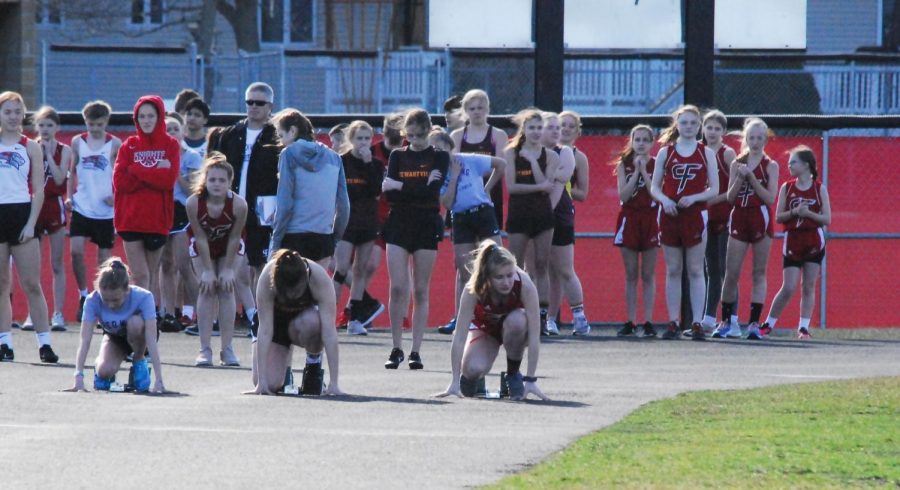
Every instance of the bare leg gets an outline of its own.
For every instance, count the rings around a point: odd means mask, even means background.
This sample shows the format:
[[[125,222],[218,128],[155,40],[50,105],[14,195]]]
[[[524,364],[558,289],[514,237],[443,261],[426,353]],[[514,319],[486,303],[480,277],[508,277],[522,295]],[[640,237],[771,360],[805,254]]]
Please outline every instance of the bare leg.
[[[821,265],[813,263],[804,263],[802,271],[802,292],[800,308],[800,318],[812,318],[815,300],[816,283],[820,273]]]
[[[642,296],[644,312],[644,322],[652,322],[653,312],[655,304],[655,292],[656,288],[655,275],[655,269],[657,250],[655,247],[641,253],[641,262]]]
[[[51,265],[53,273],[53,295],[54,313],[63,311],[65,302],[66,280],[66,275],[63,257],[65,245],[65,229],[62,228],[49,235],[50,248],[51,254]]]
[[[76,282],[79,291],[87,289],[86,270],[84,259],[84,254],[85,238],[80,236],[70,237],[70,250],[72,267]]]
[[[417,250],[413,255],[413,284],[414,306],[412,321],[413,331],[413,338],[412,351],[419,353],[428,321],[430,302],[430,282],[437,254],[437,250]]]
[[[769,317],[775,318],[779,318],[793,295],[799,282],[801,273],[800,268],[794,267],[783,268],[783,283],[772,302],[769,313]]]
[[[391,244],[387,244],[387,257],[390,286],[389,311],[392,334],[393,348],[402,348],[402,325],[403,319],[406,315],[410,290],[410,278],[408,267],[410,254],[404,248]]]
[[[678,323],[681,307],[682,287],[681,283],[683,266],[682,248],[678,247],[670,247],[664,245],[663,248],[666,265],[666,297],[668,320]]]
[[[693,323],[698,323],[702,322],[704,314],[703,308],[706,296],[705,291],[706,286],[704,274],[704,261],[706,244],[704,239],[701,243],[687,249],[686,254],[686,266],[690,287],[690,299],[693,318]]]
[[[367,284],[371,281],[369,274],[369,263],[371,260],[373,250],[378,248],[374,246],[374,242],[367,242],[357,246],[355,257],[352,264],[352,275],[353,279],[350,288],[350,300],[361,300]],[[380,248],[378,255],[380,258]]]
[[[752,245],[753,255],[752,286],[751,301],[754,303],[764,303],[767,291],[767,265],[770,253],[772,239],[767,236],[761,240]]]
[[[619,247],[622,256],[625,272],[625,302],[627,318],[628,322],[636,323],[636,303],[638,275],[638,252],[623,247]],[[646,296],[646,283],[643,291]],[[646,297],[645,299],[645,310],[646,308]]]
[[[494,338],[483,331],[473,330],[468,333],[461,366],[461,375],[470,380],[477,380],[489,373],[494,363],[499,352],[500,346],[499,342]]]
[[[40,281],[41,273],[41,257],[40,242],[36,239],[32,239],[24,243],[10,247],[10,252],[14,259],[18,272],[20,284],[27,298],[30,314],[37,333],[48,332],[50,328],[47,305]]]

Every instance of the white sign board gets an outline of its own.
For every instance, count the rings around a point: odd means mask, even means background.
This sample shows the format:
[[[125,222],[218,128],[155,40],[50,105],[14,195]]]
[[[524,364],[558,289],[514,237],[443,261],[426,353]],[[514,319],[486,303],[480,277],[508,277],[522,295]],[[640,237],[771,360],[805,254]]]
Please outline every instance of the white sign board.
[[[806,49],[806,14],[807,0],[755,0],[751,2],[744,0],[716,0],[715,11],[715,41],[717,49]]]
[[[429,0],[428,5],[428,42],[430,48],[532,48],[532,0]]]
[[[574,49],[676,49],[681,47],[681,0],[594,0],[565,0],[565,11],[564,38],[567,48]]]

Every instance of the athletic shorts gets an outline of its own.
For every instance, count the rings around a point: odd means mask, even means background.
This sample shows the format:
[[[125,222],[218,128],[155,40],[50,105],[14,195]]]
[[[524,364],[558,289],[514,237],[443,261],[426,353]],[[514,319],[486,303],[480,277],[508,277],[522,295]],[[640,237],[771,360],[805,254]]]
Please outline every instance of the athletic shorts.
[[[190,225],[185,206],[180,203],[177,200],[174,204],[173,224],[168,235],[173,235],[187,231],[187,229]]]
[[[31,202],[25,203],[0,204],[0,243],[5,243],[14,246],[19,244],[19,237],[28,221],[31,209]]]
[[[510,206],[508,210],[508,214],[506,230],[508,234],[524,234],[529,238],[533,238],[548,230],[552,230],[555,224],[555,220],[553,211],[549,206],[537,208],[533,206]]]
[[[716,235],[728,231],[728,223],[731,210],[733,206],[726,201],[708,207],[708,219],[707,230],[709,234]]]
[[[276,308],[274,311],[272,342],[289,348],[292,344],[289,334],[290,323],[299,315],[306,311],[306,310],[291,314],[283,312]],[[318,309],[318,305],[313,305],[312,308]],[[253,334],[255,338],[258,332],[254,331]]]
[[[35,237],[39,237],[44,234],[52,234],[59,230],[64,228],[67,222],[66,217],[66,213],[62,196],[47,196],[44,201],[43,205],[36,222],[34,233]]]
[[[575,241],[575,229],[573,225],[561,223],[557,220],[555,224],[551,245],[554,246],[565,246],[574,245]]]
[[[771,239],[774,235],[774,229],[768,206],[761,206],[759,207],[736,207],[732,210],[728,224],[729,236],[739,241],[747,243],[755,243],[761,240],[767,236]]]
[[[825,255],[825,251],[824,249],[817,253],[817,254],[800,259],[793,259],[786,256],[783,257],[783,267],[784,269],[792,267],[802,268],[803,264],[808,263],[813,263],[821,265]]]
[[[783,244],[783,254],[785,258],[785,265],[789,259],[792,263],[815,262],[820,263],[825,249],[825,238],[823,228],[816,228],[814,229],[808,229],[790,230],[786,231]]]
[[[119,236],[126,242],[142,242],[144,249],[148,251],[156,251],[163,247],[167,241],[167,236],[153,233],[135,232],[118,232]]]
[[[265,227],[253,227],[247,226],[245,242],[246,246],[246,255],[250,266],[255,267],[261,267],[265,265],[268,259],[269,247],[271,239],[271,228]]]
[[[110,343],[114,344],[122,350],[126,356],[134,352],[130,344],[127,340],[127,337],[124,333],[120,335],[118,334],[112,334],[104,330],[103,335],[104,337],[109,338]],[[158,341],[160,336],[160,332],[157,325],[156,337]]]
[[[482,331],[497,340],[499,344],[503,345],[503,326],[509,314],[505,314],[495,321],[483,321],[476,323],[474,319],[469,328],[470,331],[477,330]]]
[[[102,249],[109,249],[113,248],[115,240],[115,232],[113,219],[94,219],[86,217],[73,210],[69,233],[70,237],[85,237]]]
[[[659,229],[656,214],[651,212],[640,212],[630,211],[623,208],[620,211],[617,219],[616,232],[613,244],[636,252],[643,252],[654,248],[659,247]]]
[[[386,243],[401,247],[410,253],[420,250],[437,250],[438,244],[443,238],[443,219],[438,210],[393,208],[389,214],[382,230],[382,236]]]
[[[334,256],[335,245],[333,235],[329,234],[307,233],[286,233],[281,242],[281,248],[293,250],[297,252],[303,257],[316,262]]]
[[[455,244],[473,244],[483,240],[500,234],[500,229],[496,219],[496,215],[492,206],[487,204],[483,204],[462,212],[457,213],[453,213],[451,223],[452,228],[451,235],[452,242]]]
[[[378,232],[377,228],[372,228],[360,229],[362,228],[352,229],[347,228],[345,231],[341,239],[343,241],[348,242],[355,246],[358,246],[368,242],[375,241],[378,236]]]
[[[692,207],[685,209],[679,208],[677,216],[671,216],[665,213],[661,206],[658,213],[659,241],[661,245],[672,247],[689,248],[702,243],[706,235],[707,217],[707,210],[700,207]]]
[[[209,246],[210,259],[214,261],[225,256],[227,252],[227,238],[223,244],[217,243],[210,243]],[[191,236],[188,246],[189,258],[195,258],[200,256],[196,247],[196,238]],[[241,238],[239,244],[237,255],[244,256],[246,252],[245,249],[245,243],[243,238]]]

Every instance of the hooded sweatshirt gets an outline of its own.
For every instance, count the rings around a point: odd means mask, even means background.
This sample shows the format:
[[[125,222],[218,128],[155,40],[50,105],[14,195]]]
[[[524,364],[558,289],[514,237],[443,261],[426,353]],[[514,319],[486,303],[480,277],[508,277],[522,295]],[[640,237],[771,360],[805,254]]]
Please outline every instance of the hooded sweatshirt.
[[[174,201],[173,192],[180,166],[180,146],[177,140],[167,134],[165,126],[165,112],[162,100],[159,96],[142,96],[135,104],[133,112],[137,134],[130,136],[123,142],[116,159],[113,175],[114,203],[115,210],[114,225],[117,232],[134,232],[167,235],[173,223]],[[148,102],[155,106],[159,117],[151,134],[143,133],[138,122],[138,108]],[[158,168],[158,162],[166,158],[170,163],[169,168]]]
[[[281,152],[279,163],[279,177],[273,234],[270,251],[279,249],[286,233],[306,233],[329,234],[339,239],[343,234],[349,218],[350,206],[341,156],[321,143],[302,140],[297,140]]]

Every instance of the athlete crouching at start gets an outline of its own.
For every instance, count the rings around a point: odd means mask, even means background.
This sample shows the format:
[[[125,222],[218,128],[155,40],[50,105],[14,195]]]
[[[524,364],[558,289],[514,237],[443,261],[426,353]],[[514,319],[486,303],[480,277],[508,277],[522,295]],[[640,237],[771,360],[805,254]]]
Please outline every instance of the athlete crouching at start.
[[[94,327],[99,323],[103,330],[103,338],[95,365],[94,390],[109,390],[124,359],[133,352],[132,366],[128,382],[136,392],[147,392],[150,388],[150,373],[145,355],[148,350],[155,373],[155,382],[152,392],[165,394],[157,342],[158,334],[153,294],[146,290],[130,284],[130,273],[126,265],[117,257],[110,257],[99,268],[93,291],[86,299],[81,324],[81,338],[77,354],[74,386],[66,391],[85,391],[83,370],[91,342]]]
[[[318,264],[301,256],[298,252],[287,249],[277,250],[261,273],[257,289],[259,324],[253,351],[253,382],[257,388],[249,394],[272,394],[283,390],[288,377],[284,375],[290,368],[292,345],[306,349],[307,355],[300,392],[309,395],[343,395],[338,385],[338,343],[335,322],[336,302],[332,280],[325,269]],[[323,391],[323,373],[321,367],[323,348],[327,357],[330,379],[327,389]]]
[[[544,400],[548,399],[537,386],[535,374],[538,362],[540,342],[540,315],[537,289],[527,274],[517,266],[513,253],[487,239],[476,250],[470,279],[461,295],[456,321],[458,326],[469,325],[468,329],[456,328],[451,349],[451,382],[447,390],[437,396],[475,396],[480,380],[489,372],[498,354],[501,344],[506,348],[507,368],[501,379],[501,396],[507,395],[513,400],[524,400],[530,393]],[[526,346],[528,350],[527,377],[521,374],[520,367]]]

